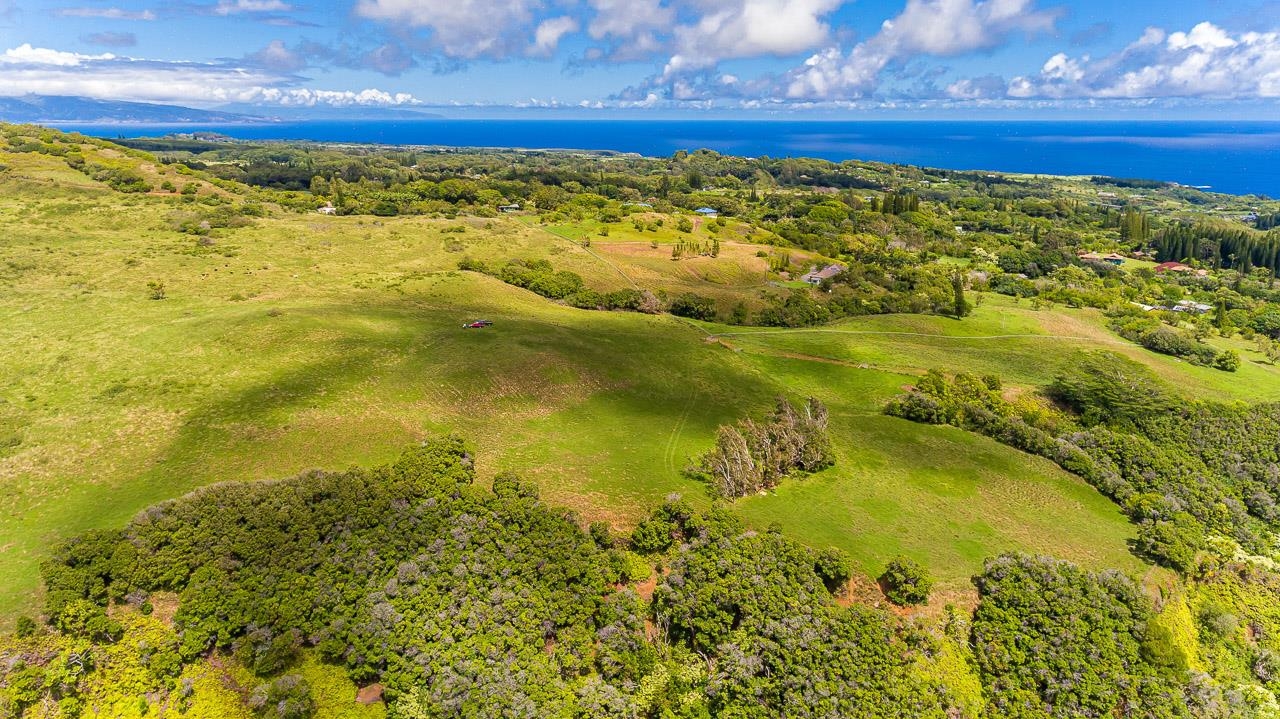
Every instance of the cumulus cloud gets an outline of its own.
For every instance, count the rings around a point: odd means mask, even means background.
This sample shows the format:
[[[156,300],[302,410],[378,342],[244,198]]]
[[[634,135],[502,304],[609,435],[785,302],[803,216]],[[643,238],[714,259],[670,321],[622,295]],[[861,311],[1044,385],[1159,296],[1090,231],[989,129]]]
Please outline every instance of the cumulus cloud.
[[[635,60],[652,56],[665,48],[665,40],[659,37],[677,22],[675,10],[662,4],[661,0],[588,0],[594,14],[587,28],[588,35],[595,40],[609,42],[612,46],[607,52],[597,51],[592,59],[608,59],[616,61]]]
[[[37,48],[27,43],[14,48],[7,49],[0,56],[0,65],[31,65],[42,66],[75,67],[95,60],[115,60],[116,56],[109,53],[98,55],[90,55],[44,48]]]
[[[830,40],[831,29],[824,18],[843,4],[843,0],[702,0],[696,7],[701,11],[695,22],[679,25],[673,31],[673,52],[663,71],[662,77],[667,80],[686,73],[713,67],[722,60],[764,56],[789,56],[810,50]]]
[[[131,47],[137,45],[137,39],[135,33],[125,32],[97,32],[82,37],[81,39],[88,44],[110,47]]]
[[[1168,33],[1160,28],[1149,28],[1135,41],[1117,53],[1097,58],[1086,55],[1074,58],[1060,52],[1049,58],[1035,75],[1016,77],[1008,83],[1007,96],[1018,98],[1214,98],[1223,99],[1280,97],[1280,32],[1246,32],[1233,34],[1209,22],[1201,22],[1188,31]]]
[[[328,90],[297,87],[302,78],[267,68],[235,63],[174,62],[121,57],[111,54],[89,55],[24,45],[0,52],[0,94],[11,95],[35,94],[84,96],[93,98],[203,106],[237,103],[314,106],[387,105],[414,105],[421,101],[407,93],[393,93],[374,88],[359,90]]]
[[[555,52],[561,39],[567,34],[577,31],[579,27],[578,21],[571,16],[560,16],[542,21],[537,27],[534,33],[534,43],[530,51],[530,55],[541,56],[549,56]]]
[[[804,65],[789,72],[781,85],[782,95],[799,100],[827,100],[865,97],[879,87],[881,75],[889,65],[922,55],[946,57],[993,48],[1003,43],[1014,33],[1033,34],[1052,31],[1060,12],[1035,8],[1032,0],[908,0],[904,10],[896,17],[885,21],[877,34],[845,53],[836,47],[829,47],[807,59]]]
[[[500,58],[527,53],[538,45],[534,37],[536,13],[544,7],[540,0],[470,0],[464,3],[457,0],[358,0],[354,11],[359,17],[400,27],[429,31],[431,47],[447,57],[468,60],[484,57]]]
[[[144,21],[153,21],[157,19],[156,13],[150,10],[134,11],[125,10],[117,7],[100,8],[96,7],[73,7],[55,10],[57,15],[65,17],[72,17]]]
[[[256,52],[246,56],[245,60],[255,66],[283,73],[294,73],[306,67],[307,63],[305,58],[289,49],[282,40],[277,39],[270,42],[267,46]]]

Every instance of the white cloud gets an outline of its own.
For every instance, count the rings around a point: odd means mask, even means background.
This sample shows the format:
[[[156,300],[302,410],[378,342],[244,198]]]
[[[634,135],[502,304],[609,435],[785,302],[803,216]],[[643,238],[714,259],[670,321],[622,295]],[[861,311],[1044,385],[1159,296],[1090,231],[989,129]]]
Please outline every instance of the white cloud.
[[[945,93],[948,98],[955,100],[981,100],[1003,96],[1006,92],[1006,84],[1002,78],[992,75],[982,77],[960,79],[947,86]]]
[[[786,98],[803,100],[821,100],[864,97],[879,86],[881,73],[892,63],[900,62],[919,55],[951,56],[993,48],[1005,42],[1009,35],[1018,32],[1029,34],[1052,31],[1059,12],[1035,9],[1033,0],[909,0],[898,17],[885,21],[877,34],[846,53],[835,47],[825,49],[806,60],[803,66],[789,72],[781,89]],[[958,86],[957,91],[970,91]]]
[[[239,102],[274,104],[286,106],[309,106],[324,105],[340,107],[353,106],[396,106],[421,104],[420,100],[408,93],[391,93],[373,88],[356,91],[315,90],[302,88],[267,88],[257,87],[240,93]]]
[[[226,16],[243,13],[256,13],[285,12],[293,10],[293,6],[279,0],[220,0],[212,9],[213,14]]]
[[[104,8],[86,7],[76,7],[74,8],[63,8],[56,11],[58,15],[66,17],[78,17],[108,19],[154,21],[158,18],[152,10],[130,11],[115,7]]]
[[[662,4],[661,0],[589,0],[589,4],[595,13],[588,25],[588,33],[595,40],[613,40],[617,45],[609,55],[613,59],[635,59],[652,55],[664,47],[665,41],[659,39],[658,35],[674,25],[676,21],[675,9]]]
[[[561,16],[545,20],[539,24],[534,33],[534,44],[530,50],[530,54],[542,56],[549,56],[554,53],[562,37],[579,29],[578,21],[571,16]]]
[[[354,11],[360,17],[403,27],[429,29],[432,34],[432,43],[444,55],[457,59],[500,58],[520,54],[536,46],[533,33],[535,11],[543,9],[541,0],[358,0]]]
[[[1060,53],[1050,58],[1036,75],[1015,77],[1009,84],[1008,96],[1019,98],[1169,98],[1174,97],[1231,99],[1280,97],[1280,33],[1245,32],[1234,35],[1208,22],[1202,22],[1187,32],[1168,33],[1158,28],[1148,28],[1139,39],[1118,53],[1095,59],[1085,56],[1075,59]]]
[[[714,67],[722,60],[766,56],[786,57],[811,50],[830,40],[831,28],[824,19],[843,4],[844,0],[700,0],[694,4],[700,14],[695,22],[679,25],[673,31],[673,52],[665,66],[660,81],[667,82],[681,75]]]
[[[114,60],[116,56],[109,53],[98,55],[88,55],[45,48],[36,48],[28,43],[4,51],[0,56],[0,64],[23,64],[50,65],[64,67],[71,67],[78,66],[88,61],[101,60]]]
[[[38,94],[83,96],[102,99],[169,103],[208,107],[232,102],[286,105],[400,105],[419,104],[419,100],[408,93],[393,93],[377,89],[351,90],[324,90],[296,87],[299,78],[268,69],[220,63],[172,62],[118,57],[110,54],[86,55],[25,45],[0,52],[0,95]]]

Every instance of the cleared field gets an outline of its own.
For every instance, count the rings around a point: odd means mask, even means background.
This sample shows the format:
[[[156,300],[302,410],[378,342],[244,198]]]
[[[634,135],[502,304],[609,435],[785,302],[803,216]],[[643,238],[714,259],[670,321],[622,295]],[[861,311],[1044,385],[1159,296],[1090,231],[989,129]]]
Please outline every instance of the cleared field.
[[[1235,376],[1187,366],[1120,343],[1088,312],[1038,312],[993,297],[964,322],[931,317],[875,317],[842,322],[828,331],[778,332],[711,326],[660,316],[582,311],[558,305],[487,277],[454,270],[460,258],[545,257],[601,289],[640,286],[729,297],[763,284],[765,264],[752,245],[726,243],[720,257],[679,262],[622,232],[586,248],[513,218],[451,220],[276,216],[215,235],[210,244],[171,229],[169,214],[182,208],[174,197],[118,195],[39,156],[4,156],[9,168],[0,185],[0,447],[0,617],[36,607],[37,565],[52,542],[86,528],[117,526],[150,504],[217,481],[280,477],[314,467],[339,468],[388,460],[406,444],[433,432],[455,431],[473,442],[484,478],[509,469],[537,479],[547,499],[625,528],[673,491],[705,504],[706,493],[680,470],[711,443],[717,425],[767,410],[777,396],[817,395],[831,406],[838,465],[737,505],[743,517],[761,530],[774,522],[809,544],[844,548],[872,575],[898,551],[921,559],[954,591],[962,590],[985,556],[1017,547],[1096,565],[1144,569],[1126,550],[1131,528],[1110,503],[1075,478],[1038,459],[956,430],[916,425],[879,415],[881,404],[929,366],[998,373],[1021,385],[1044,382],[1071,345],[1121,347],[1198,396],[1280,397],[1275,367],[1250,362]],[[463,322],[484,317],[495,326],[464,331]],[[150,282],[163,282],[166,299],[151,300]]]

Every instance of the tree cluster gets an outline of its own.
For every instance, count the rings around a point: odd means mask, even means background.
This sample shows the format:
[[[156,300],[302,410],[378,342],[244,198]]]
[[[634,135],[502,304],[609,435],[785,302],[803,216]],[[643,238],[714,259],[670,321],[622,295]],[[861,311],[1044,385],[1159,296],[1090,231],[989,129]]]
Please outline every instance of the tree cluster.
[[[774,412],[763,422],[744,419],[733,425],[725,425],[718,428],[715,446],[700,458],[691,472],[705,480],[717,496],[733,499],[773,487],[794,471],[814,472],[831,465],[834,460],[827,428],[828,414],[825,405],[815,398],[808,398],[799,409],[784,398],[778,398]]]

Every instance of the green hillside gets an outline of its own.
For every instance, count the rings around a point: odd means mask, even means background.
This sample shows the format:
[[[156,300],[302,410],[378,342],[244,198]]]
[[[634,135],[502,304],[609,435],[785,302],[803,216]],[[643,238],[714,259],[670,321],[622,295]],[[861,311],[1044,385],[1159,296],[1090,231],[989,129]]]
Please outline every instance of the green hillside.
[[[997,655],[1015,645],[1057,668],[1088,664],[1105,692],[1142,677],[1133,697],[1085,697],[1097,717],[1124,703],[1169,708],[1201,681],[1262,700],[1273,645],[1274,530],[1280,523],[1270,432],[1280,397],[1280,294],[1274,286],[1280,239],[1201,212],[1179,187],[1118,213],[1090,201],[1094,180],[951,175],[869,164],[757,165],[707,152],[668,159],[489,153],[402,157],[398,150],[279,146],[267,163],[258,147],[214,142],[200,155],[156,139],[152,155],[73,135],[6,125],[0,156],[0,625],[39,615],[58,629],[0,641],[0,650],[51,659],[81,641],[114,647],[107,665],[132,669],[93,674],[72,698],[118,716],[152,716],[177,680],[196,716],[247,716],[252,684],[304,676],[322,716],[343,716],[355,688],[386,684],[392,717],[439,710],[402,656],[440,651],[441,662],[513,662],[533,673],[538,705],[581,717],[591,690],[624,692],[646,716],[700,716],[775,690],[747,684],[717,695],[740,651],[803,663],[816,697],[833,673],[875,671],[874,703],[832,703],[976,719],[994,692],[1028,691],[1069,717],[1075,704]],[[727,426],[758,428],[779,401],[817,400],[831,466],[724,498],[693,471]],[[1156,272],[1150,248],[1192,226],[1204,250],[1174,274]],[[444,643],[415,634],[458,605],[476,610],[477,631]],[[421,595],[399,590],[445,541],[459,562]],[[614,646],[577,623],[628,627],[634,667],[608,666]],[[900,607],[894,576],[917,571],[934,582],[919,607]],[[145,691],[124,680],[170,643],[176,656]],[[489,645],[486,601],[526,620]],[[502,550],[469,567],[471,532]],[[395,546],[365,575],[360,546]],[[307,168],[319,168],[307,189],[271,184]],[[351,181],[318,173],[343,161],[367,174]],[[1085,249],[1126,251],[1115,265],[1079,257]],[[0,710],[23,686],[0,671]],[[804,606],[794,635],[773,620]],[[841,271],[810,284],[805,273],[836,263]],[[1257,255],[1256,266],[1237,265],[1227,246]],[[452,534],[425,508],[449,507]],[[690,212],[708,202],[724,209],[718,219]],[[1040,622],[1022,648],[1024,613]],[[570,598],[541,571],[562,572]],[[382,621],[398,635],[363,635]],[[328,580],[359,601],[323,591]],[[821,648],[788,644],[821,635]],[[518,573],[515,590],[494,569]],[[767,707],[799,707],[791,695]]]

